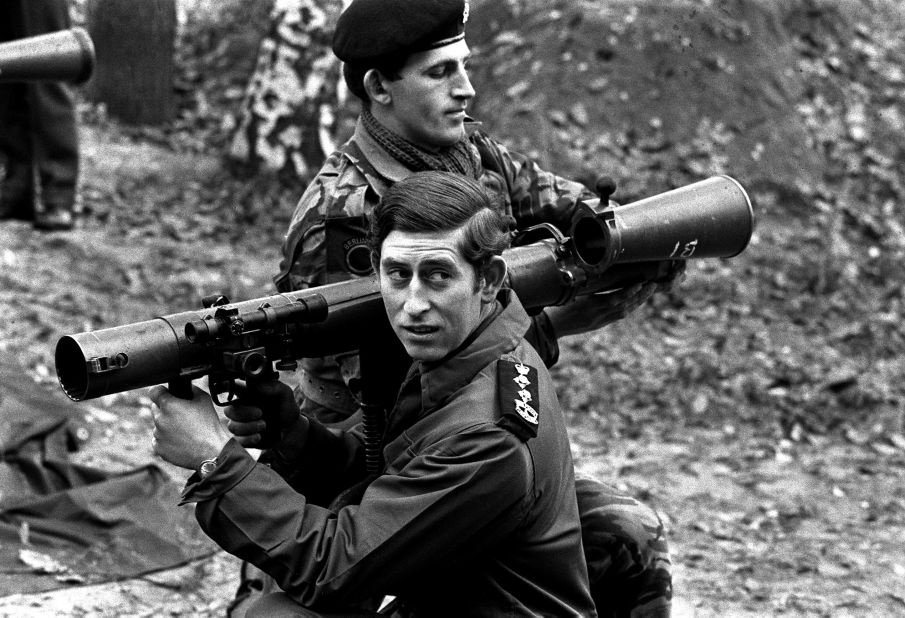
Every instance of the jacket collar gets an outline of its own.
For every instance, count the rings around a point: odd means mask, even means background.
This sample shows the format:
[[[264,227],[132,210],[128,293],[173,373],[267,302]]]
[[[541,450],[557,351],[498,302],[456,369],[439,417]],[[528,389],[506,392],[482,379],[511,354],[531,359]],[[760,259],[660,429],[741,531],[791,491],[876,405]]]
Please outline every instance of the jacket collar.
[[[391,184],[402,180],[413,173],[410,169],[393,157],[369,135],[360,118],[358,118],[351,142],[356,145],[364,160],[360,160],[354,151],[346,150],[345,154],[354,165],[366,176],[370,176],[372,171],[379,175],[381,182],[377,183],[374,188],[378,195],[382,196],[384,190]]]
[[[370,177],[375,174],[380,177],[370,184],[381,198],[384,192],[390,185],[412,175],[412,170],[392,156],[369,135],[359,116],[352,138],[349,143],[357,146],[357,151],[353,148],[344,148],[344,154],[355,167],[366,177]],[[469,136],[480,127],[482,123],[466,116],[466,132]]]
[[[443,403],[453,393],[472,380],[480,370],[517,346],[530,325],[530,319],[515,294],[510,290],[502,290],[499,299],[503,307],[490,321],[477,336],[451,357],[437,364],[420,364],[421,378],[422,413],[427,413]]]

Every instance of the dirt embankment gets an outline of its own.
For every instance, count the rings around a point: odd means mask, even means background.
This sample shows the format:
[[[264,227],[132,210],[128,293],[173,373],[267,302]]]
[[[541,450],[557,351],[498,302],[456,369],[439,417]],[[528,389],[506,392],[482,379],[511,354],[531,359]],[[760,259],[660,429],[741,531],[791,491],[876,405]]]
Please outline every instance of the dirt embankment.
[[[618,181],[617,199],[626,202],[722,172],[736,178],[751,192],[758,226],[750,247],[742,256],[719,264],[694,263],[679,297],[662,304],[655,319],[664,319],[663,310],[705,307],[717,314],[703,326],[717,331],[699,341],[702,347],[726,348],[733,328],[747,320],[746,360],[733,369],[722,356],[709,361],[731,375],[736,370],[756,373],[748,401],[757,405],[756,392],[779,386],[788,398],[780,402],[820,428],[863,419],[862,411],[900,402],[903,392],[894,383],[905,338],[902,327],[905,244],[905,173],[898,163],[905,155],[905,44],[899,36],[905,17],[897,3],[800,0],[787,3],[731,0],[708,2],[555,2],[520,12],[510,8],[518,3],[484,3],[474,19],[475,79],[479,93],[474,113],[521,151],[534,152],[553,169],[571,170],[575,176],[591,179],[606,173]],[[850,394],[855,387],[854,401],[831,401],[833,388]]]

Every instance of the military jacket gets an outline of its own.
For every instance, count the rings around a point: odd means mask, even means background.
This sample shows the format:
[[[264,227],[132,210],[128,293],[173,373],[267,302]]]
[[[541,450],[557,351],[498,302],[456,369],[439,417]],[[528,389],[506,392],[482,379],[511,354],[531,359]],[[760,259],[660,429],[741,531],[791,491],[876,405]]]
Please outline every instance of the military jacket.
[[[535,350],[522,337],[529,319],[513,294],[510,302],[452,357],[434,366],[415,365],[389,420],[389,437],[384,446],[386,468],[368,487],[359,503],[332,510],[313,504],[305,493],[296,493],[309,482],[322,486],[331,479],[339,486],[348,482],[343,462],[357,469],[361,444],[312,422],[295,460],[283,460],[283,475],[252,458],[232,440],[221,452],[217,469],[204,480],[190,479],[184,498],[197,503],[196,516],[204,531],[227,551],[260,567],[298,602],[326,611],[379,595],[395,595],[417,616],[484,616],[523,615],[595,616],[583,552],[569,440],[551,379]]]
[[[284,242],[280,273],[274,278],[278,290],[285,292],[341,281],[371,273],[370,256],[366,245],[367,217],[388,187],[414,172],[394,158],[369,135],[360,120],[351,139],[326,160],[321,170],[306,190],[297,206]],[[569,235],[573,218],[580,212],[579,201],[596,198],[584,185],[544,171],[530,158],[511,151],[479,130],[470,129],[469,142],[481,162],[480,181],[493,197],[495,206],[503,215],[512,217],[519,231],[540,223],[550,223]],[[353,354],[325,359],[306,359],[302,360],[301,389],[310,402],[349,415],[356,409],[358,402],[346,386],[359,375],[357,359]],[[537,347],[548,366],[555,362],[558,351],[555,335],[542,314],[535,318],[529,340]]]

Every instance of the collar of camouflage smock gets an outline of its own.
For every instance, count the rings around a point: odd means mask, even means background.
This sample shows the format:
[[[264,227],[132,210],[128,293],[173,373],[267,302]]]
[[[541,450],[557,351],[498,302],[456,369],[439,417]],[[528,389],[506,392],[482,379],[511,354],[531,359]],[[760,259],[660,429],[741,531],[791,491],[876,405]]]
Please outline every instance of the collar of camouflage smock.
[[[421,378],[422,408],[426,413],[444,402],[451,394],[472,380],[479,371],[502,355],[514,349],[526,332],[530,324],[530,319],[516,295],[509,290],[502,290],[499,297],[503,309],[477,337],[451,357],[437,364],[421,364]]]
[[[390,185],[411,175],[414,171],[395,158],[386,150],[368,133],[359,117],[352,137],[344,150],[345,157],[365,176],[378,195],[382,196],[384,190]],[[470,118],[466,118],[466,134],[470,137],[472,133],[480,127],[482,123]]]
[[[466,136],[451,146],[435,151],[429,151],[410,141],[381,124],[367,108],[360,113],[361,124],[371,137],[391,156],[413,171],[441,171],[460,174],[477,179],[481,174],[480,161],[476,151],[471,146]]]

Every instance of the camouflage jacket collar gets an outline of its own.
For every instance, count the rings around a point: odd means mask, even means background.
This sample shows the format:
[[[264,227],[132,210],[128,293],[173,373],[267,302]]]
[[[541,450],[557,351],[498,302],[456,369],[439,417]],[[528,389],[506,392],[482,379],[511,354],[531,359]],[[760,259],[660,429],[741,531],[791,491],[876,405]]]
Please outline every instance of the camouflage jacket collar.
[[[383,187],[374,187],[378,195],[382,195],[384,188],[412,174],[411,170],[393,157],[372,138],[364,128],[362,121],[359,117],[352,137],[343,150],[345,155],[356,168],[368,178],[376,174],[382,182]]]
[[[342,149],[345,157],[367,178],[371,179],[371,185],[380,198],[387,187],[412,174],[412,170],[396,159],[389,153],[372,137],[368,133],[364,127],[361,118],[359,118],[352,136]],[[483,124],[467,116],[466,121],[466,131],[469,136]]]

